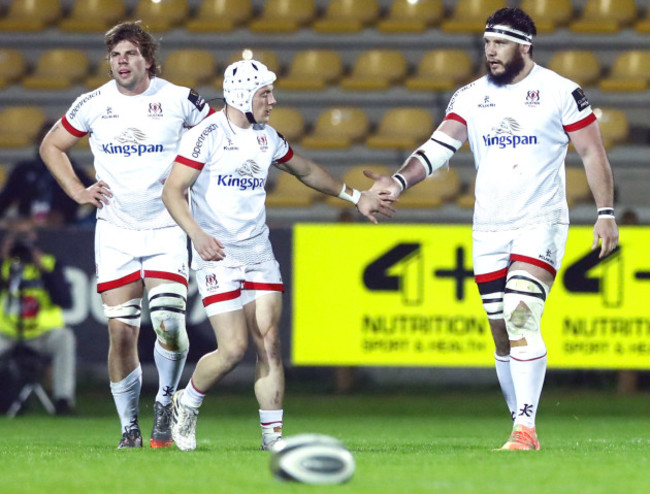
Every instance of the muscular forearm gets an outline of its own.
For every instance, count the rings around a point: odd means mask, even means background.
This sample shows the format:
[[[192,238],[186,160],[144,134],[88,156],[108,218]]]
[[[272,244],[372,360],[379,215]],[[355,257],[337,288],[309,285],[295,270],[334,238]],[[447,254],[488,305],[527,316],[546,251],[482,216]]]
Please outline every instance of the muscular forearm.
[[[85,191],[86,187],[76,174],[70,161],[66,153],[52,146],[41,146],[40,153],[41,157],[49,170],[66,194],[73,199],[78,202],[80,194]]]

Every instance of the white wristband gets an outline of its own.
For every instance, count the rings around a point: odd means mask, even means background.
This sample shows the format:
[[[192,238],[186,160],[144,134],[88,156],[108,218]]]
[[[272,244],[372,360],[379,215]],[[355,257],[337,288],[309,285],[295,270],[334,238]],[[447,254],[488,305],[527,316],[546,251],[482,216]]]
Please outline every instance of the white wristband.
[[[603,218],[611,219],[615,219],[614,209],[609,207],[605,207],[601,208],[598,208],[597,212],[598,218],[598,219]]]
[[[356,205],[359,201],[361,197],[361,193],[359,190],[352,188],[352,195],[349,195],[346,191],[347,187],[345,183],[344,183],[341,191],[338,196],[340,198]]]

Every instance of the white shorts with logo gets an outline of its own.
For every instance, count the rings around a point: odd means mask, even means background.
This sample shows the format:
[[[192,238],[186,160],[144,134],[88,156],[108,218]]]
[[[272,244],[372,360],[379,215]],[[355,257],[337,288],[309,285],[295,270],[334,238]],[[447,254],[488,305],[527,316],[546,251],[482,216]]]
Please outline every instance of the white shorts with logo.
[[[502,273],[504,277],[510,264],[516,261],[521,261],[541,267],[546,270],[554,276],[560,268],[565,251],[569,224],[537,224],[521,229],[495,232],[473,231],[473,265],[475,277],[478,283],[484,280],[492,279]]]
[[[198,288],[208,317],[218,314],[242,309],[246,305],[262,295],[271,291],[284,292],[284,287],[281,276],[279,264],[275,259],[261,263],[232,267],[225,266],[217,262],[210,267],[197,270],[196,275]]]
[[[131,283],[144,278],[159,278],[188,285],[188,259],[187,238],[183,230],[178,226],[149,230],[131,230],[118,227],[104,220],[98,220],[95,232],[95,255],[97,282],[97,289],[99,293]]]

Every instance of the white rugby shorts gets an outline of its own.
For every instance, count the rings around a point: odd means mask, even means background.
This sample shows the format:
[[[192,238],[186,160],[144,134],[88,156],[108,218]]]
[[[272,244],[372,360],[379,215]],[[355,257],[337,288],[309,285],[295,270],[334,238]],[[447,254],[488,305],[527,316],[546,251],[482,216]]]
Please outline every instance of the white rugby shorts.
[[[275,259],[260,263],[233,267],[225,266],[219,262],[213,263],[212,267],[196,270],[196,278],[199,291],[208,317],[218,314],[243,309],[244,305],[248,304],[260,296],[271,291],[284,292],[284,287],[281,276],[279,264]]]
[[[144,278],[155,278],[173,281],[188,285],[188,259],[187,238],[183,230],[176,226],[150,230],[131,230],[118,227],[104,220],[98,220],[95,232],[95,256],[98,293],[125,285]]]
[[[513,230],[493,232],[473,231],[473,267],[476,281],[480,282],[492,279],[503,274],[504,279],[511,262],[520,261],[538,266],[546,270],[554,276],[560,268],[565,251],[569,224],[536,224],[525,228]]]

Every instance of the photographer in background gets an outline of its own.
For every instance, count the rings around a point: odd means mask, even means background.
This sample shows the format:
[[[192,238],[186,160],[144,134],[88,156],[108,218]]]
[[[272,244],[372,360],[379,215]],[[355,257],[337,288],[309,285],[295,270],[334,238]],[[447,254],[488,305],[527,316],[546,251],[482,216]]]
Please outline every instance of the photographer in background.
[[[57,415],[70,415],[74,412],[76,376],[76,343],[73,331],[64,327],[63,310],[72,307],[71,289],[64,277],[63,268],[52,255],[43,252],[36,245],[37,235],[30,222],[25,220],[13,223],[5,235],[2,243],[0,272],[0,356],[4,356],[22,344],[28,348],[52,359],[52,391]]]

